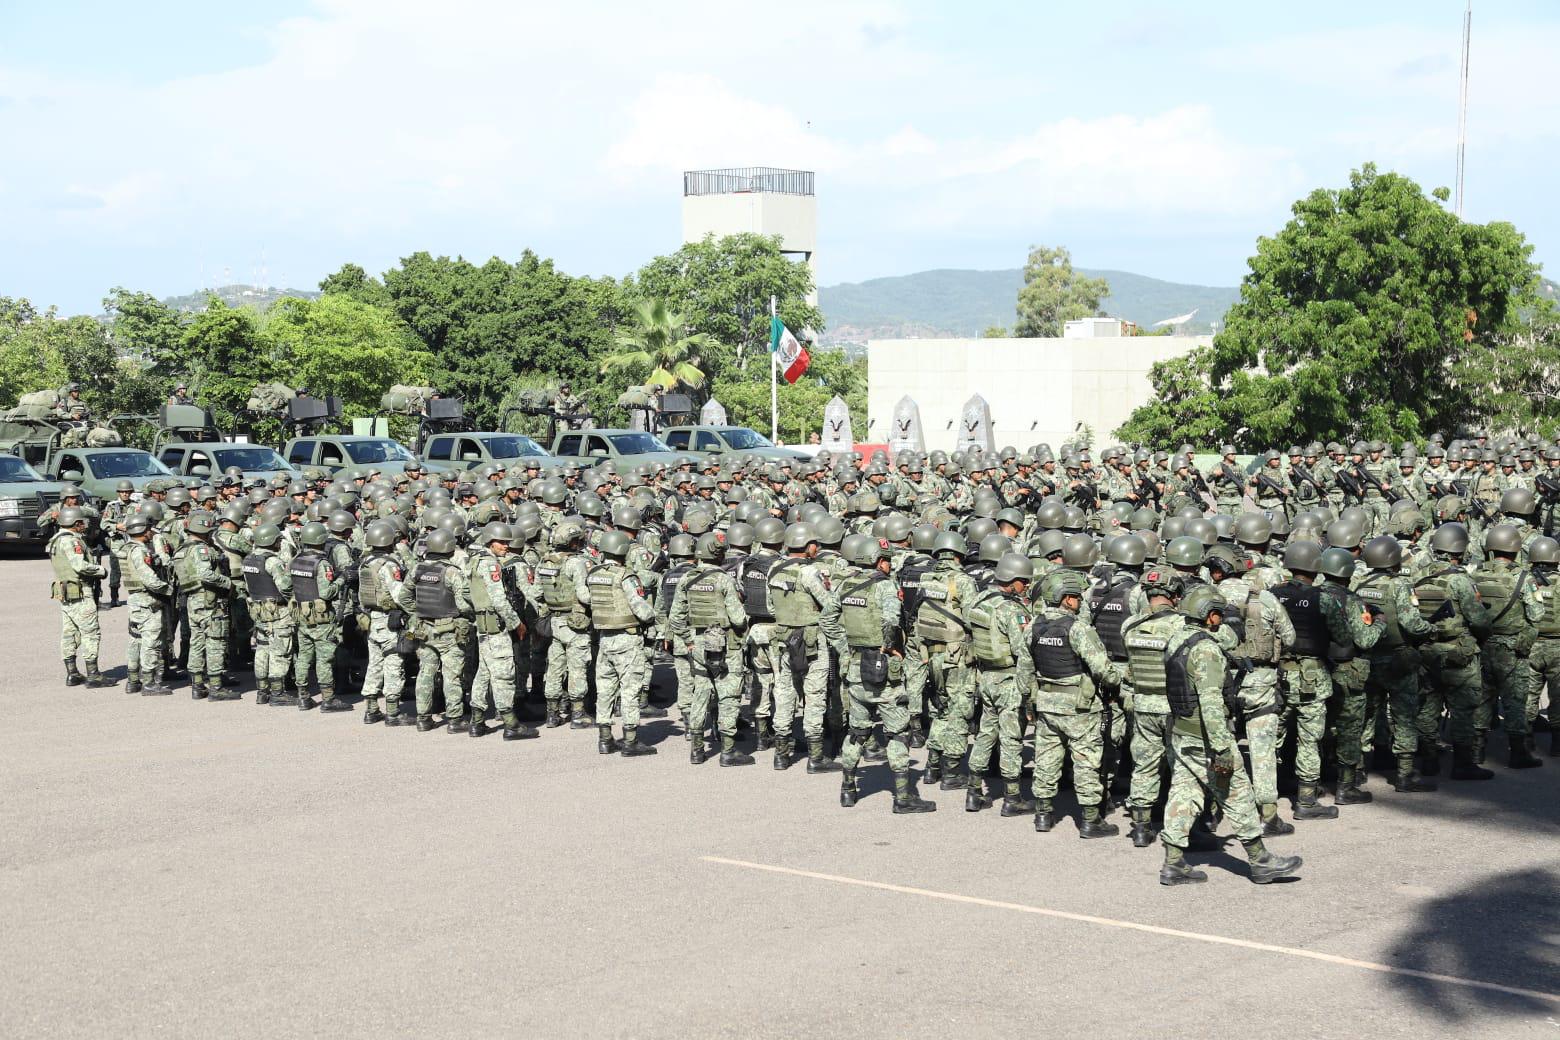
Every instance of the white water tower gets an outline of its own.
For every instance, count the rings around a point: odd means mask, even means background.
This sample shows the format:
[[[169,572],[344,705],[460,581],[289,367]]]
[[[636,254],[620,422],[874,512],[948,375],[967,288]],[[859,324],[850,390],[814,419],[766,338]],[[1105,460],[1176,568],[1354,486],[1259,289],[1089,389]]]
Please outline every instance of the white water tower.
[[[683,242],[693,244],[711,233],[718,238],[742,232],[781,237],[782,252],[806,262],[812,270],[815,289],[809,301],[816,304],[817,269],[816,264],[817,210],[813,172],[763,167],[686,171],[683,176]]]

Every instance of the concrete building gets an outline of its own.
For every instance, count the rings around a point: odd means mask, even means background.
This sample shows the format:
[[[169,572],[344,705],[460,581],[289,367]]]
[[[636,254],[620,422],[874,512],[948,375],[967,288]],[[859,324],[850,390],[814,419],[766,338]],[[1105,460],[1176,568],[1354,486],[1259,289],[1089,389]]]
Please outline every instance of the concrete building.
[[[781,236],[783,252],[808,263],[816,286],[817,207],[813,172],[761,167],[685,171],[683,191],[683,242],[694,243],[713,233],[717,238],[742,232]],[[817,303],[816,288],[810,302]]]
[[[1147,374],[1154,363],[1183,355],[1211,341],[1211,337],[1142,336],[1082,339],[904,339],[869,341],[868,430],[856,432],[860,442],[886,441],[896,403],[907,394],[918,403],[927,450],[954,448],[955,424],[967,399],[979,392],[989,403],[996,444],[1024,448],[1043,441],[1055,448],[1073,436],[1080,422],[1093,429],[1096,447],[1104,446],[1135,407],[1148,401],[1153,393]]]

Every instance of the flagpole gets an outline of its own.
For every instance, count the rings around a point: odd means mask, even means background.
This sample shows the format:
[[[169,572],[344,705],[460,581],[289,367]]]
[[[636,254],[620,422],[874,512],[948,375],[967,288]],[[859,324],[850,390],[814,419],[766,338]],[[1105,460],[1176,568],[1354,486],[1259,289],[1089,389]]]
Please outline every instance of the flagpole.
[[[777,369],[778,361],[778,350],[771,349],[771,439],[772,443],[778,443]],[[773,294],[770,301],[772,322],[777,315],[777,297]]]

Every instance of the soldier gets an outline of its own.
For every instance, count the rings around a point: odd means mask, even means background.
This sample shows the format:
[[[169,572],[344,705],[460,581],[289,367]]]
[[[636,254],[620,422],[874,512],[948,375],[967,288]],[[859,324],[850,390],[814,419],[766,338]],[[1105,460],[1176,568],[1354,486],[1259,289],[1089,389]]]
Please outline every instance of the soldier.
[[[358,565],[358,604],[368,619],[366,664],[363,686],[366,725],[383,721],[388,728],[412,724],[412,720],[400,712],[399,705],[404,686],[404,661],[398,650],[407,619],[397,602],[406,573],[404,562],[396,553],[400,538],[399,530],[391,520],[380,519],[369,522],[364,532],[367,551]]]
[[[1557,567],[1560,563],[1560,542],[1548,537],[1540,537],[1529,545],[1529,561],[1539,588],[1537,594],[1544,608],[1544,614],[1537,626],[1537,637],[1530,653],[1529,662],[1533,673],[1526,710],[1530,733],[1538,712],[1540,698],[1547,688],[1549,692],[1548,722],[1551,736],[1550,757],[1560,756],[1560,712],[1556,709],[1557,696],[1560,692],[1560,581],[1557,577]]]
[[[669,634],[674,645],[689,661],[692,687],[686,728],[691,737],[690,763],[700,765],[708,758],[704,738],[712,700],[716,707],[716,730],[722,766],[753,765],[753,757],[735,749],[741,694],[741,676],[730,666],[748,619],[734,578],[720,567],[725,554],[725,544],[715,533],[707,533],[699,537],[696,549],[699,564],[685,574],[675,587],[669,613]]]
[[[1318,587],[1324,595],[1335,600],[1337,614],[1347,620],[1352,638],[1345,642],[1330,636],[1327,657],[1336,694],[1334,732],[1338,778],[1335,799],[1335,805],[1362,804],[1373,802],[1373,795],[1361,789],[1362,743],[1369,664],[1362,654],[1375,646],[1385,632],[1385,620],[1378,621],[1351,589],[1356,566],[1355,547],[1332,546],[1321,555],[1318,567],[1323,580]]]
[[[52,588],[53,598],[60,602],[62,622],[61,648],[67,686],[86,685],[93,689],[114,685],[98,671],[100,629],[96,603],[87,583],[106,577],[107,572],[92,559],[86,544],[87,519],[80,507],[70,506],[59,510],[57,529],[46,545],[56,579]],[[84,677],[77,667],[76,658],[79,650],[87,673]]]
[[[567,701],[571,728],[588,730],[594,723],[585,715],[591,659],[590,619],[576,592],[590,566],[582,553],[584,530],[576,520],[560,520],[551,528],[551,550],[536,567],[537,580],[541,587],[543,604],[547,609],[546,626],[550,641],[548,648],[544,692],[549,714],[561,715]]]
[[[1360,560],[1371,570],[1355,585],[1355,591],[1370,612],[1381,619],[1384,628],[1370,651],[1370,668],[1366,686],[1366,707],[1362,733],[1371,729],[1384,706],[1388,711],[1392,736],[1391,747],[1396,766],[1393,789],[1404,794],[1436,791],[1436,784],[1423,779],[1414,766],[1418,737],[1417,720],[1421,707],[1419,680],[1419,656],[1410,643],[1430,634],[1430,625],[1420,616],[1410,579],[1399,574],[1403,556],[1402,544],[1388,534],[1374,538],[1363,547]]]
[[[1205,482],[1213,490],[1218,511],[1232,516],[1241,513],[1241,504],[1246,485],[1246,480],[1236,460],[1236,448],[1234,444],[1226,443],[1220,446],[1221,460],[1205,473]]]
[[[671,656],[677,688],[677,705],[687,741],[695,741],[695,732],[690,724],[691,705],[694,689],[690,651],[685,645],[672,639],[669,624],[670,610],[678,585],[695,568],[696,538],[688,534],[676,534],[668,540],[666,551],[671,564],[660,577],[655,597],[655,607],[657,615],[657,643]]]
[[[1516,560],[1522,549],[1522,533],[1514,526],[1502,524],[1490,528],[1485,535],[1486,560],[1473,573],[1474,583],[1490,617],[1489,630],[1483,641],[1481,656],[1487,686],[1499,698],[1503,728],[1509,744],[1508,767],[1515,769],[1537,768],[1544,763],[1532,754],[1528,709],[1528,690],[1533,678],[1527,656],[1537,637],[1537,623],[1544,619],[1545,609],[1532,574],[1518,567]],[[1484,701],[1475,723],[1482,741],[1488,729],[1490,709]]]
[[[445,702],[445,719],[450,733],[457,734],[465,731],[463,680],[473,612],[469,588],[461,568],[450,559],[459,545],[454,534],[441,528],[428,535],[425,549],[426,559],[414,569],[411,580],[402,583],[397,599],[398,607],[416,619],[412,635],[418,642],[419,673],[415,686],[418,733],[436,729],[433,712],[434,686],[442,679]]]
[[[127,646],[127,680],[126,693],[159,696],[171,694],[171,690],[162,680],[162,626],[164,614],[163,600],[170,596],[173,590],[171,564],[153,542],[153,526],[148,516],[138,513],[125,518],[117,530],[127,540],[123,550],[122,572],[127,593],[129,640]]]
[[[1209,632],[1221,624],[1228,606],[1214,587],[1202,585],[1187,592],[1179,607],[1187,623],[1163,633],[1166,642],[1158,668],[1153,668],[1144,653],[1133,656],[1138,685],[1165,689],[1174,720],[1170,729],[1171,777],[1164,828],[1160,835],[1166,856],[1158,878],[1163,886],[1205,882],[1207,873],[1191,868],[1184,857],[1193,824],[1211,796],[1231,823],[1249,858],[1251,881],[1262,885],[1293,874],[1303,864],[1299,856],[1279,857],[1266,850],[1251,789],[1226,712],[1224,697],[1227,663],[1224,652]],[[1157,633],[1159,626],[1150,614],[1149,631]]]
[[[283,536],[275,524],[263,523],[254,531],[252,552],[244,558],[241,567],[255,633],[254,671],[257,685],[256,704],[282,706],[293,702],[293,698],[285,692],[285,683],[293,657],[297,627],[289,605],[293,588],[288,565],[278,552]]]
[[[203,510],[190,513],[185,528],[189,539],[174,553],[174,567],[180,590],[185,597],[190,634],[188,642],[188,662],[192,698],[218,701],[239,699],[238,693],[222,688],[220,681],[224,669],[229,620],[228,599],[233,587],[226,560],[210,541],[215,526],[213,514]]]
[[[316,706],[308,691],[309,676],[312,668],[320,695],[319,707],[322,712],[350,711],[350,705],[336,694],[335,660],[340,636],[334,605],[341,595],[344,578],[326,556],[329,534],[325,524],[310,521],[300,533],[301,550],[289,564],[296,644],[293,679],[297,689],[299,710],[308,710]]]
[[[639,694],[643,681],[642,627],[654,621],[656,614],[644,591],[624,565],[630,542],[626,533],[614,530],[603,533],[599,547],[605,562],[589,570],[575,592],[580,603],[589,607],[591,624],[600,642],[595,673],[597,698],[596,721],[599,734],[598,753],[609,754],[620,750],[626,758],[655,754],[657,749],[638,741]],[[623,740],[620,746],[613,738],[613,719],[622,704]]]
[[[969,755],[969,786],[966,797],[966,811],[979,811],[990,804],[980,778],[988,766],[994,749],[999,752],[999,765],[1004,784],[1003,816],[1026,815],[1034,811],[1034,800],[1022,798],[1020,784],[1022,710],[1034,690],[1034,664],[1028,649],[1029,614],[1024,599],[1034,575],[1033,563],[1025,556],[1008,552],[998,562],[993,574],[993,587],[979,594],[964,608],[964,622],[971,634],[970,645],[975,667],[982,713],[979,731]]]
[[[775,744],[774,712],[775,708],[775,692],[780,666],[774,641],[776,628],[769,581],[774,568],[783,560],[778,551],[783,547],[784,522],[776,517],[763,517],[754,527],[754,536],[759,546],[742,564],[736,573],[744,609],[749,621],[744,644],[745,670],[752,687],[753,711],[757,729],[757,745],[760,750],[773,749]]]
[[[490,686],[495,706],[503,720],[503,740],[531,739],[539,735],[535,729],[520,722],[515,709],[515,668],[514,639],[525,639],[527,629],[510,598],[510,591],[504,575],[504,558],[509,554],[514,532],[507,523],[492,521],[478,533],[475,545],[466,562],[466,575],[474,613],[478,663],[470,694],[471,716],[468,732],[473,737],[481,737],[488,732],[485,721]]]
[[[1450,777],[1457,780],[1488,780],[1494,773],[1479,766],[1475,747],[1483,692],[1476,633],[1488,631],[1489,615],[1461,561],[1469,546],[1468,532],[1461,524],[1447,523],[1434,530],[1429,543],[1433,559],[1430,572],[1413,584],[1420,616],[1432,626],[1421,653],[1429,689],[1422,697],[1418,721],[1421,772],[1433,776],[1439,772],[1439,736],[1443,705],[1449,710],[1454,762]]]
[[[1053,801],[1059,787],[1064,755],[1071,757],[1075,789],[1082,811],[1079,834],[1080,838],[1100,838],[1120,834],[1119,827],[1104,820],[1105,790],[1101,781],[1106,725],[1104,691],[1121,686],[1122,668],[1109,658],[1098,633],[1078,616],[1089,582],[1075,570],[1054,571],[1041,585],[1047,608],[1044,618],[1033,623],[1029,649],[1036,672],[1036,713],[1034,786],[1036,832],[1049,832],[1057,822]]]
[[[128,480],[120,480],[116,485],[115,498],[104,504],[100,520],[101,535],[108,547],[108,581],[111,598],[107,606],[111,608],[119,606],[119,594],[122,582],[121,557],[128,549],[124,526],[133,511],[131,500],[135,486]]]
[[[811,774],[838,771],[841,767],[824,754],[824,725],[829,660],[821,640],[838,642],[842,633],[821,628],[824,609],[834,598],[823,570],[814,560],[819,550],[819,540],[811,524],[797,523],[788,526],[783,536],[787,555],[771,572],[769,588],[776,618],[774,652],[781,657],[775,687],[775,739],[774,769],[783,770],[791,766],[793,750],[793,725],[798,695],[803,698],[803,734],[808,746],[807,772]]]

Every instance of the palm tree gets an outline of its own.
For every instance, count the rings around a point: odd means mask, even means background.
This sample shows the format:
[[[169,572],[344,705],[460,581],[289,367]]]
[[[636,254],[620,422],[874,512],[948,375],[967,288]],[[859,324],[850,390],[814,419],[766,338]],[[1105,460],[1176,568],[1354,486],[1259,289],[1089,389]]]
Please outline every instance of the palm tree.
[[[700,360],[700,352],[713,344],[706,333],[687,334],[687,318],[669,309],[664,299],[638,301],[634,306],[632,327],[615,337],[621,351],[603,358],[600,370],[603,375],[613,371],[639,372],[650,370],[644,384],[674,390],[679,383],[694,388],[702,387],[707,377],[694,363]]]

